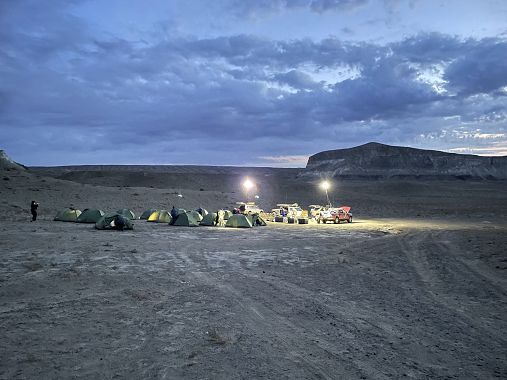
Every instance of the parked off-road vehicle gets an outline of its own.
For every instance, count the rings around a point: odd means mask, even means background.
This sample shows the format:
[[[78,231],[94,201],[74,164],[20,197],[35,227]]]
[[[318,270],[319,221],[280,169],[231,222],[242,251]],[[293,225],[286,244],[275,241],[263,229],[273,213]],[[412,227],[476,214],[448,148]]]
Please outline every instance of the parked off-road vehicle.
[[[260,214],[264,212],[259,206],[254,203],[256,202],[237,202],[238,207],[241,211],[243,209],[242,213],[247,214]]]
[[[350,223],[352,222],[352,214],[350,211],[351,207],[345,206],[335,208],[329,208],[320,212],[320,214],[316,221],[319,223],[326,223],[330,221],[337,224],[343,221]]]
[[[303,216],[303,211],[301,207],[296,203],[292,203],[294,204],[277,204],[277,208],[271,210],[274,218],[279,216],[293,218],[295,219],[300,218]]]

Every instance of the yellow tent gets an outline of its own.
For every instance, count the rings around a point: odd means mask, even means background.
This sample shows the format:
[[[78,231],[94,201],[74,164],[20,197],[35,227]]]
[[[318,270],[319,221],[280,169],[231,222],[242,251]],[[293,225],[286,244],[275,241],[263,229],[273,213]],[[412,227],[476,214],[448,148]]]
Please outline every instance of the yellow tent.
[[[165,223],[170,223],[172,219],[170,213],[166,210],[159,210],[155,211],[149,216],[147,220],[148,222]]]

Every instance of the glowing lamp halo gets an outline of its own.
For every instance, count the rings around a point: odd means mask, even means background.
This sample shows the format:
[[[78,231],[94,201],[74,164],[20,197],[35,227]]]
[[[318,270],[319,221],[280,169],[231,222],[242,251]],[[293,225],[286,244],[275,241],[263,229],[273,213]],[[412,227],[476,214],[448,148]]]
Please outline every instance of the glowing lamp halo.
[[[326,180],[325,180],[321,182],[320,185],[321,188],[326,191],[329,190],[329,189],[331,186],[330,182]]]
[[[248,178],[246,178],[243,182],[243,186],[247,191],[251,189],[255,186],[253,182]]]

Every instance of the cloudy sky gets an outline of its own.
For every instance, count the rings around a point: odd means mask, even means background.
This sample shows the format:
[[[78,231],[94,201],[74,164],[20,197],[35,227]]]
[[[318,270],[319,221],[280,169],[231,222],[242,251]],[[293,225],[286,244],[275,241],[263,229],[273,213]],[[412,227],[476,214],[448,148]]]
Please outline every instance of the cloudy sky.
[[[507,0],[143,0],[1,0],[0,5],[0,147],[17,161],[29,165],[112,164],[191,164],[281,166],[304,166],[309,155],[324,150],[349,147],[372,141],[423,148],[487,155],[507,155]]]

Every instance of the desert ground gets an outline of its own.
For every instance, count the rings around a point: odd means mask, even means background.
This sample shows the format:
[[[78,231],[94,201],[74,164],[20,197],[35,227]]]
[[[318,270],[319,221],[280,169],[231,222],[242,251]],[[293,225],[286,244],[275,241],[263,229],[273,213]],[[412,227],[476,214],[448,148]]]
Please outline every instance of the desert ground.
[[[51,221],[57,210],[70,205],[78,208],[97,207],[109,211],[128,206],[138,213],[149,207],[222,208],[253,194],[243,194],[239,182],[246,174],[256,180],[260,206],[270,210],[277,202],[324,203],[316,182],[299,176],[297,170],[177,168],[151,171],[146,168],[117,169],[108,167],[67,170],[62,168],[0,171],[0,379],[104,378],[211,379],[348,379],[437,378],[480,379],[507,378],[507,185],[506,181],[416,180],[334,180],[332,200],[352,206],[354,223],[334,225],[290,225],[273,223],[250,230],[206,227],[186,228],[136,221],[132,231],[97,231],[90,225]],[[29,206],[31,199],[41,202],[39,221],[30,223]]]

